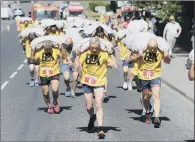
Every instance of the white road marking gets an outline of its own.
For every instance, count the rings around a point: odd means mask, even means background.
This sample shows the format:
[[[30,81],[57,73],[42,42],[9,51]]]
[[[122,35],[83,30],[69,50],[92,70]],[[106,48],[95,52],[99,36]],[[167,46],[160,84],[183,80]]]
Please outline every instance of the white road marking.
[[[21,64],[17,69],[18,70],[20,70],[24,65],[25,64]]]
[[[9,78],[11,79],[12,78],[18,73],[16,72],[14,72]]]
[[[10,81],[5,81],[1,86],[1,90],[3,90],[9,82]]]
[[[27,63],[27,59],[26,58],[23,62],[23,63]]]

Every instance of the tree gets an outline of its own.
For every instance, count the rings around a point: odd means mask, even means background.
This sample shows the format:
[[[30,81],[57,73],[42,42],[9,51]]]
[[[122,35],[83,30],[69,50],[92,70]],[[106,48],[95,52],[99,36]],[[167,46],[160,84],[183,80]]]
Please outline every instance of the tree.
[[[171,15],[175,16],[175,17],[178,22],[182,22],[181,13],[183,8],[180,2],[178,1],[135,1],[133,2],[135,6],[137,6],[139,10],[144,11],[149,11],[153,10],[154,11],[153,14],[156,18],[158,18],[162,20],[162,22],[164,22],[169,19],[169,18]]]

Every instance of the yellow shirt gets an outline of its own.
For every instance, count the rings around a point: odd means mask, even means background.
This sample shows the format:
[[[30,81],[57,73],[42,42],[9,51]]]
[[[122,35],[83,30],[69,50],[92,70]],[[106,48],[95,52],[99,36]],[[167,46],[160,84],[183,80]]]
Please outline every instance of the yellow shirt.
[[[39,51],[35,53],[35,59],[38,59],[40,62],[40,68],[39,73],[41,77],[50,77],[55,75],[60,74],[60,66],[59,62],[60,56],[60,50],[55,48],[53,48],[53,52],[52,55],[48,55],[48,56],[44,53],[44,49],[42,49]]]
[[[81,54],[80,58],[80,62],[82,65],[81,79],[81,83],[84,84],[91,86],[100,86],[105,85],[105,84],[107,80],[106,73],[107,75],[107,63],[110,63],[111,61],[111,59],[107,52],[102,51],[101,50],[99,54],[92,54],[90,50],[87,50],[87,51]]]
[[[105,19],[102,15],[99,19],[99,23],[100,22],[104,24],[106,23]]]
[[[34,23],[34,25],[39,25],[41,23],[37,20],[35,20]]]
[[[32,24],[28,24],[26,27],[24,24],[19,25],[21,26],[21,31],[25,29],[25,28],[29,28],[32,27]]]
[[[120,42],[119,41],[118,45],[120,48],[120,58],[121,60],[125,60],[125,57],[128,56],[126,55],[130,53],[130,52],[125,45]]]
[[[138,61],[138,75],[140,79],[145,80],[151,80],[157,78],[161,76],[161,61],[164,55],[164,53],[158,49],[146,49],[143,54],[143,58],[139,60]]]
[[[60,36],[60,34],[57,30],[56,33],[54,33],[50,32],[49,35],[53,35]]]
[[[31,52],[30,41],[28,40],[26,40],[26,57],[29,58],[31,57]]]

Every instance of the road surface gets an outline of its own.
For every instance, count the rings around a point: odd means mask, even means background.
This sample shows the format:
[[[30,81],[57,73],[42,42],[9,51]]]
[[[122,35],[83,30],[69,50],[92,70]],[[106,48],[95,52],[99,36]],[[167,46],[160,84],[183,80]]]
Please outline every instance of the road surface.
[[[17,36],[18,34],[15,29],[15,25],[14,23],[10,25],[12,30],[10,32],[4,31],[1,41],[1,140],[4,141],[98,141],[176,141],[181,141],[194,140],[194,105],[178,94],[166,86],[162,84],[161,97],[161,127],[158,129],[154,128],[152,124],[149,125],[139,121],[139,117],[141,112],[141,107],[139,101],[140,94],[135,91],[125,91],[122,89],[123,79],[121,68],[116,70],[109,69],[108,74],[109,85],[108,90],[111,98],[109,102],[104,104],[104,123],[106,135],[105,140],[98,140],[96,133],[87,133],[86,129],[89,118],[85,108],[83,93],[79,84],[76,92],[77,98],[74,99],[65,97],[64,93],[66,89],[61,75],[60,82],[60,89],[59,104],[61,108],[61,113],[58,115],[50,115],[46,113],[47,109],[42,96],[42,92],[40,87],[34,88],[29,87],[28,83],[30,78],[28,68],[25,57],[21,52],[21,48]],[[118,62],[120,64],[119,59]]]

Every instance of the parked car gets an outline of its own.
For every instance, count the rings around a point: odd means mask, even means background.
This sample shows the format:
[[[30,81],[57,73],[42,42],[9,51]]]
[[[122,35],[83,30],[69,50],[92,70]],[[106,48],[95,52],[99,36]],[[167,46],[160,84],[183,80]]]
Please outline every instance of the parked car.
[[[15,8],[13,11],[13,13],[14,17],[19,16],[24,17],[22,16],[26,16],[25,15],[24,11],[20,8]]]

